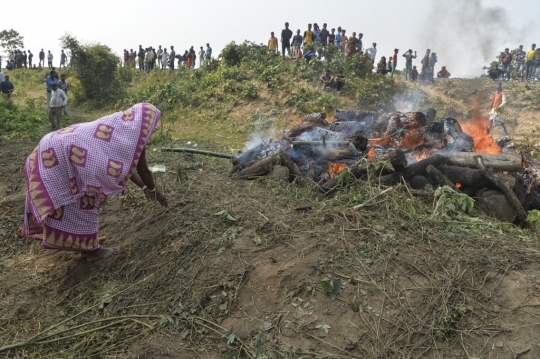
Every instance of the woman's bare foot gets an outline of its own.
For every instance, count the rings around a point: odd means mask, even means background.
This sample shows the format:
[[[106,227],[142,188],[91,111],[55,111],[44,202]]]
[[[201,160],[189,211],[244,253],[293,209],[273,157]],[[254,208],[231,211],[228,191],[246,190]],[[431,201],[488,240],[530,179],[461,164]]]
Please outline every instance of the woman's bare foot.
[[[119,248],[115,247],[113,248],[101,248],[95,251],[87,252],[83,254],[86,258],[87,261],[96,261],[108,258],[115,254],[119,251]]]

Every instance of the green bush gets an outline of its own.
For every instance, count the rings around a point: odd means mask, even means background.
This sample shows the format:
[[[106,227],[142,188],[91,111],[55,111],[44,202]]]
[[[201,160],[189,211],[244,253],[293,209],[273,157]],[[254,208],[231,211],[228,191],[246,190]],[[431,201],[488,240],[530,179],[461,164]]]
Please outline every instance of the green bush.
[[[128,70],[123,70],[120,76],[119,71],[121,62],[120,58],[113,53],[109,47],[101,44],[82,44],[74,37],[70,35],[65,35],[60,39],[62,47],[71,50],[73,59],[70,65],[76,69],[75,76],[80,83],[80,87],[73,87],[72,91],[79,102],[87,102],[90,107],[99,108],[115,102],[119,98],[123,96],[125,87],[122,86],[121,77],[124,81],[130,79]]]
[[[11,100],[6,100],[4,96],[0,96],[0,133],[2,137],[8,139],[17,137],[18,138],[39,138],[42,133],[36,130],[40,127],[48,124],[46,115],[22,109]]]

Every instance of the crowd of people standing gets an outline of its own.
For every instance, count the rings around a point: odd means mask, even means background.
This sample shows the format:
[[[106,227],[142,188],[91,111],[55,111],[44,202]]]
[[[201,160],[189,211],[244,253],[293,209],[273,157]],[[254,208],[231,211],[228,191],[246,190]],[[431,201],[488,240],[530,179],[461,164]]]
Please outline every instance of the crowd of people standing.
[[[321,28],[317,23],[307,25],[307,29],[301,35],[301,30],[297,28],[295,36],[287,23],[281,33],[281,54],[285,59],[288,55],[292,60],[304,58],[308,62],[319,55],[315,44],[319,44],[324,48],[331,46],[335,46],[348,57],[358,54],[368,57],[375,64],[377,53],[377,43],[373,42],[371,47],[364,48],[363,43],[364,34],[352,32],[351,36],[347,36],[347,30],[340,27],[328,29],[328,25],[324,23]],[[413,56],[413,50],[409,50],[402,56],[406,58],[404,74],[405,80],[434,82],[435,65],[438,61],[437,54],[428,49],[421,63],[420,73],[412,63],[417,57],[415,51]],[[383,75],[389,74],[393,77],[397,69],[399,49],[395,49],[393,54],[387,59],[383,55],[375,68],[376,73]],[[272,31],[267,45],[270,51],[275,53],[279,53],[279,40]],[[450,73],[444,65],[436,76],[444,79],[450,77]]]
[[[173,45],[168,53],[167,47],[162,48],[161,45],[156,49],[151,46],[145,48],[141,45],[139,45],[138,51],[124,49],[123,54],[123,58],[124,66],[136,68],[137,64],[140,71],[149,72],[155,68],[162,69],[170,69],[174,71],[175,67],[195,68],[198,54],[199,66],[203,66],[205,61],[209,61],[212,57],[212,48],[208,42],[205,49],[202,45],[197,53],[193,45],[189,50],[185,50],[184,54],[177,54]],[[178,60],[176,67],[174,62]]]
[[[540,50],[537,51],[536,44],[532,44],[531,49],[525,52],[522,45],[519,45],[518,49],[511,52],[507,47],[499,57],[499,63],[492,66],[488,71],[489,76],[494,79],[500,79],[504,81],[508,81],[512,79],[522,79],[534,81],[540,81]]]
[[[21,50],[17,49],[9,53],[9,55],[5,67],[7,70],[22,69],[43,70],[45,67],[45,60],[47,60],[47,66],[50,71],[54,67],[53,62],[54,56],[49,49],[46,54],[42,48],[38,54],[39,60],[37,64],[34,61],[34,54],[29,50]],[[68,64],[68,56],[63,49],[61,50],[59,68],[66,67]],[[2,67],[2,58],[0,55],[0,70]]]

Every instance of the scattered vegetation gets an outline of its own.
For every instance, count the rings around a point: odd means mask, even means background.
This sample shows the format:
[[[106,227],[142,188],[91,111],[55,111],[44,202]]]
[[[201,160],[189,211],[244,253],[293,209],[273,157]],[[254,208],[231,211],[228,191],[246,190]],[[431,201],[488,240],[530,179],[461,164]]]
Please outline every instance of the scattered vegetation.
[[[100,108],[109,105],[123,95],[124,91],[118,71],[121,63],[119,58],[114,54],[108,46],[100,44],[84,44],[71,35],[67,34],[60,39],[62,47],[70,50],[72,59],[70,64],[75,70],[74,75],[79,82],[80,86],[75,86],[71,87],[71,93],[75,93],[75,99],[81,104],[86,103],[92,108]]]

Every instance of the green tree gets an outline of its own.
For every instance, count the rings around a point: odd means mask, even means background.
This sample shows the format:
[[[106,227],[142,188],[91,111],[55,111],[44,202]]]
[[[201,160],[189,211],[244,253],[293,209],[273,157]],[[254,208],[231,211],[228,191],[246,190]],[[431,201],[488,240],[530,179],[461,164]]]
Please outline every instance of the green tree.
[[[113,103],[124,94],[124,90],[120,80],[118,71],[120,64],[120,58],[114,54],[108,46],[97,43],[91,44],[83,44],[71,35],[67,34],[60,39],[62,47],[70,50],[72,55],[72,66],[76,69],[75,76],[80,83],[81,87],[75,94],[78,101],[82,102],[86,102],[95,107],[101,107]]]
[[[0,32],[0,46],[10,52],[14,51],[16,49],[24,47],[23,37],[16,31],[12,29],[8,30],[4,30]]]

